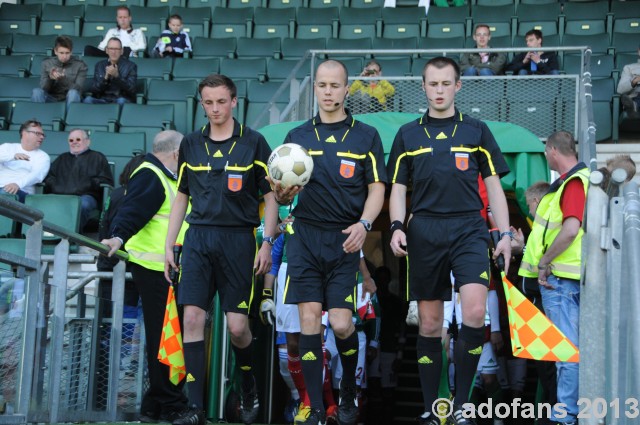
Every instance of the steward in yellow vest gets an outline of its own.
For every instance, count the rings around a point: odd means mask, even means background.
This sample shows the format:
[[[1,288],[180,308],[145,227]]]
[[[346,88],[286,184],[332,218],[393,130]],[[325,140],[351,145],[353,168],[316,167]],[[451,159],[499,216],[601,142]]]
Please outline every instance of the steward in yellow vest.
[[[140,422],[171,422],[187,409],[187,400],[182,391],[184,380],[176,386],[170,381],[169,367],[157,361],[169,284],[164,277],[164,243],[168,230],[170,209],[177,192],[177,180],[178,150],[184,136],[174,130],[160,132],[153,140],[153,153],[148,153],[143,163],[132,172],[125,196],[111,226],[111,238],[103,240],[102,243],[112,248],[110,254],[125,245],[129,255],[134,284],[141,298],[147,347],[147,362],[149,381],[149,388],[142,398],[139,418]],[[180,231],[179,242],[181,242],[187,226],[185,222]]]

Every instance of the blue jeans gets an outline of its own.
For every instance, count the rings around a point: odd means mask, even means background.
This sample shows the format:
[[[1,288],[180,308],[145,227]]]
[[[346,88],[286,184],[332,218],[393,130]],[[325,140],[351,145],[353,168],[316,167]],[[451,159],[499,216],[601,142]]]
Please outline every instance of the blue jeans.
[[[464,71],[462,75],[465,76],[493,76],[495,75],[493,71],[491,69],[487,68],[478,68],[471,66]]]
[[[556,289],[548,289],[544,287],[540,287],[543,305],[547,316],[564,334],[575,346],[579,348],[579,321],[580,299],[580,282],[572,279],[560,278],[550,274],[547,282]],[[559,422],[570,422],[575,421],[578,413],[579,363],[556,362],[557,376],[557,403],[564,403],[567,414],[565,418],[559,418],[554,414],[553,419]]]
[[[120,105],[122,105],[126,103],[130,103],[131,102],[127,99],[123,97],[119,97],[115,100],[111,99],[107,99],[97,98],[91,96],[87,96],[84,100],[83,103],[90,104],[105,104],[116,103]]]
[[[98,208],[98,202],[93,196],[84,194],[86,195],[80,195],[81,205],[80,227],[79,228],[81,233],[86,224],[90,217],[92,212]]]
[[[41,88],[34,88],[32,91],[31,101],[41,103],[50,103],[57,102],[59,101]],[[71,103],[80,103],[81,99],[80,93],[74,89],[70,89],[67,93],[66,97],[66,101],[67,109]]]

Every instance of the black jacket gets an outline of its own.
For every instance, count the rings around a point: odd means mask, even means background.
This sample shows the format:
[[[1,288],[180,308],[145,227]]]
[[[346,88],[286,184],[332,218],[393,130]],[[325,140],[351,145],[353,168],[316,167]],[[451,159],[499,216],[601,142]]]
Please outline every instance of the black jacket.
[[[118,97],[122,97],[126,98],[132,102],[135,102],[136,93],[137,71],[137,65],[126,58],[122,57],[118,62],[118,78],[113,78],[105,79],[106,69],[109,63],[108,59],[96,63],[95,67],[93,87],[92,88],[94,97],[109,100],[114,102]]]
[[[552,70],[559,71],[559,66],[557,56],[555,52],[546,51],[542,53],[541,58],[537,65],[537,70],[533,73],[530,68],[530,62],[525,64],[523,61],[527,53],[528,52],[522,52],[516,55],[506,69],[507,71],[511,71],[515,74],[518,74],[522,69],[526,69],[529,75],[533,74],[538,75],[548,75]]]
[[[61,155],[52,163],[48,174],[44,181],[46,193],[77,195],[92,195],[100,204],[102,201],[102,191],[101,184],[108,184],[113,186],[114,182],[110,167],[106,158],[102,153],[89,149],[78,155],[74,155],[68,152]]]

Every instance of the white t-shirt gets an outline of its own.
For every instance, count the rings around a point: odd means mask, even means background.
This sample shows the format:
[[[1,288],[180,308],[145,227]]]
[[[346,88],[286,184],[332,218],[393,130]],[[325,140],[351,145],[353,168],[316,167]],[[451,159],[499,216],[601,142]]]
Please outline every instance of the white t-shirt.
[[[50,166],[50,158],[48,154],[39,149],[31,151],[27,151],[23,149],[20,143],[5,143],[0,146],[0,188],[3,188],[6,184],[14,183],[18,185],[22,191],[32,194],[35,192],[35,184],[41,183],[48,173]],[[16,153],[22,153],[29,156],[29,161],[14,159]]]

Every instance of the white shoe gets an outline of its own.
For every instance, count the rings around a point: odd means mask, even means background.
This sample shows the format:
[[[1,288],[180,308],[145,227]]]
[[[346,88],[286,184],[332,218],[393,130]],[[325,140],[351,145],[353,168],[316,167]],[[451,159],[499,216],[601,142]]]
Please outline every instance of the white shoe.
[[[410,301],[408,311],[406,318],[406,324],[412,326],[419,326],[418,307],[417,301]]]

